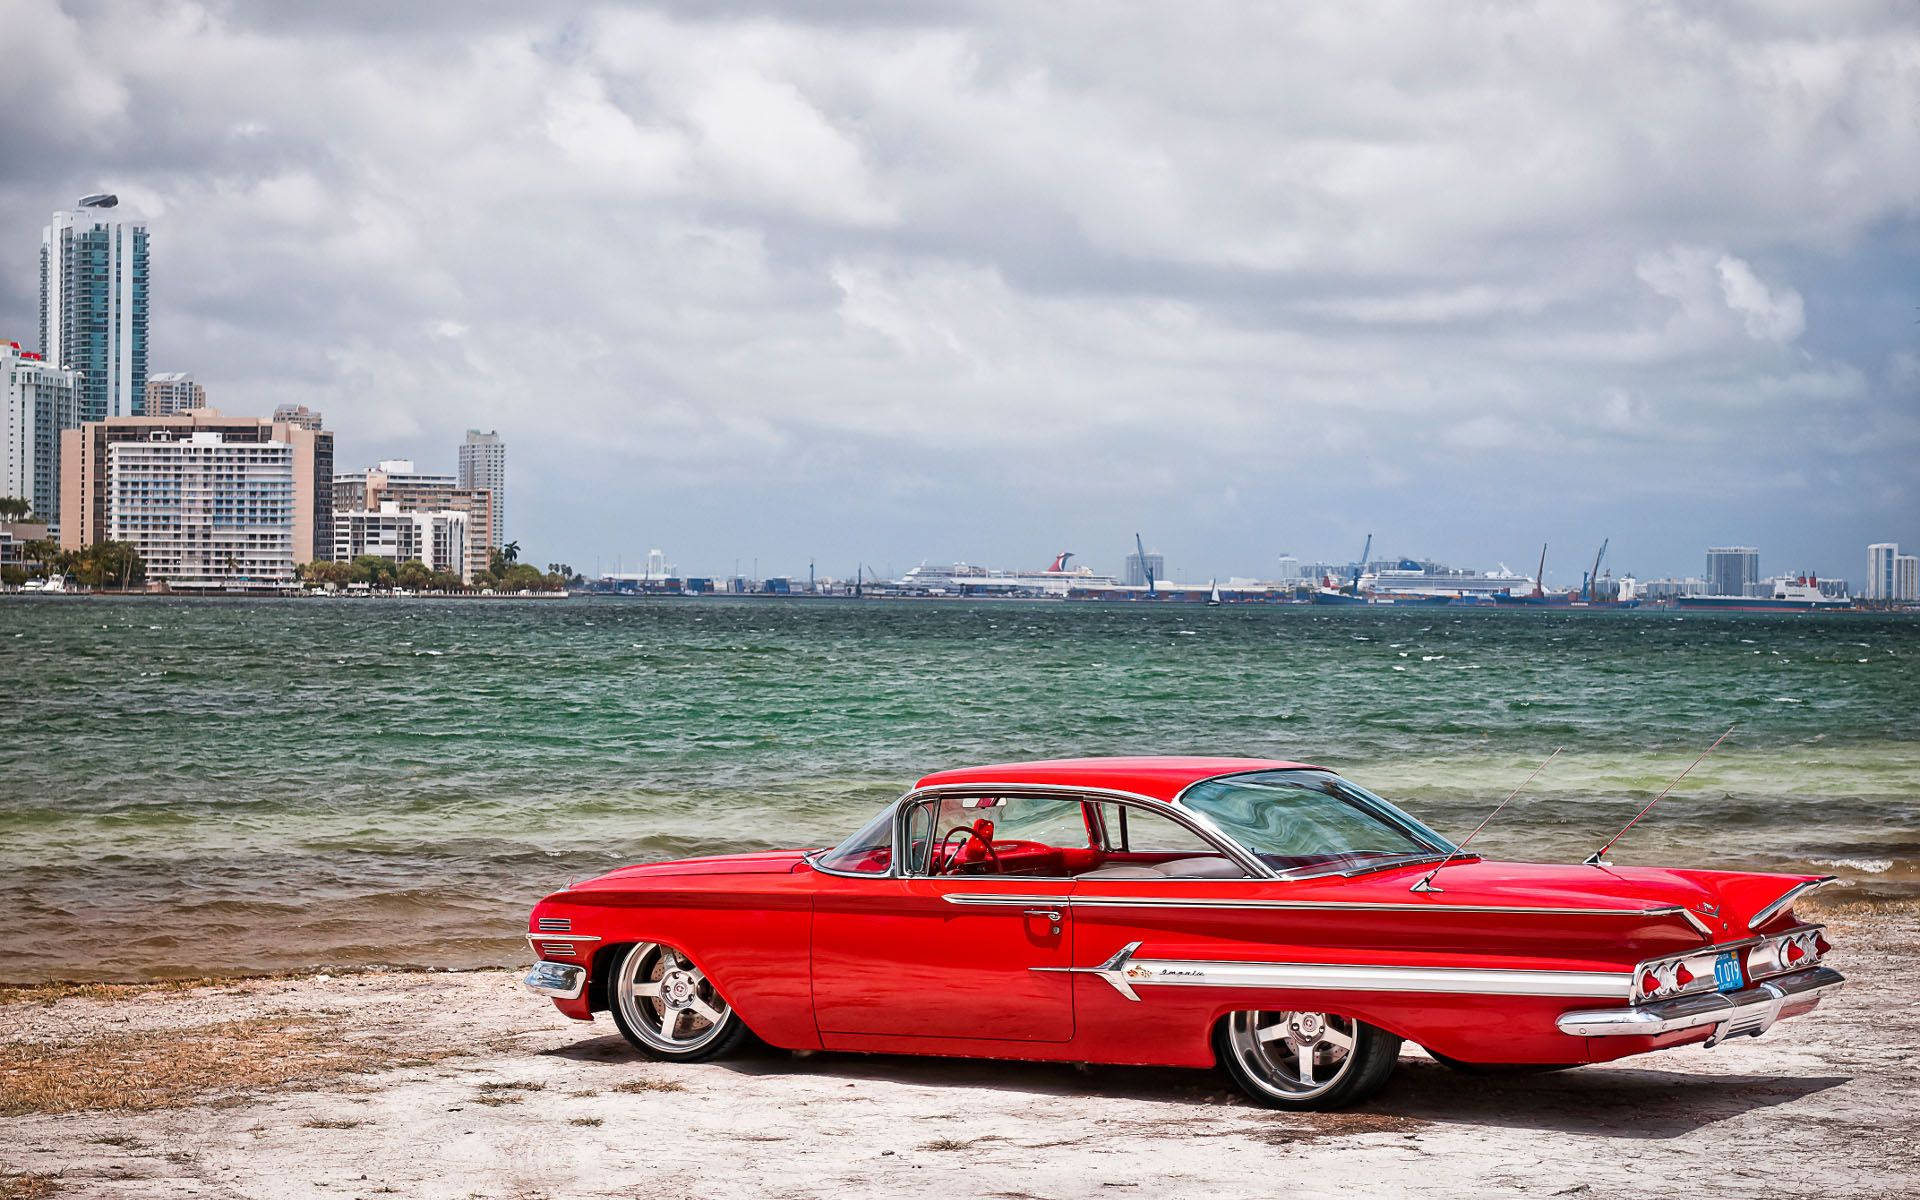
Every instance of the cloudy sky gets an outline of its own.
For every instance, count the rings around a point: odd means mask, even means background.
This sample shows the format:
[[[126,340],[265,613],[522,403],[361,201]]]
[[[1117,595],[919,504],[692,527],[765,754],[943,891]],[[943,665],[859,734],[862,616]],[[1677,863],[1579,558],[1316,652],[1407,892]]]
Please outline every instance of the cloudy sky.
[[[0,1],[0,336],[35,340],[38,235],[51,210],[108,189],[153,226],[153,370],[192,370],[229,413],[300,401],[325,410],[346,467],[402,455],[448,471],[465,427],[498,428],[511,444],[509,532],[534,559],[610,569],[660,545],[684,571],[903,569],[922,558],[1036,567],[1064,548],[1113,571],[1140,529],[1181,577],[1270,574],[1277,554],[1350,559],[1368,531],[1382,550],[1526,570],[1550,540],[1549,580],[1573,583],[1604,536],[1617,569],[1699,574],[1706,544],[1757,543],[1767,573],[1807,567],[1859,580],[1869,540],[1920,541],[1920,20],[1907,0],[1704,4],[1382,4],[714,2],[645,6],[338,0],[324,5]]]

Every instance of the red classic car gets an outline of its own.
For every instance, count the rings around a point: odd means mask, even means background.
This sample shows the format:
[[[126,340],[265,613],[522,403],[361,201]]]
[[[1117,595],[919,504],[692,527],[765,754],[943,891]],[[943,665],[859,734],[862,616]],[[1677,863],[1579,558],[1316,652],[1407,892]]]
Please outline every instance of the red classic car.
[[[1796,919],[1792,902],[1831,877],[1481,861],[1383,799],[1330,771],[1301,763],[1233,758],[1111,758],[1010,764],[934,773],[833,850],[754,853],[627,867],[554,893],[533,908],[529,940],[540,959],[524,982],[577,1021],[606,1009],[632,1045],[655,1058],[692,1062],[732,1051],[750,1036],[783,1048],[1200,1067],[1218,1064],[1256,1101],[1282,1108],[1329,1108],[1358,1102],[1382,1087],[1405,1039],[1460,1069],[1587,1064],[1674,1046],[1758,1035],[1841,987],[1822,928]]]

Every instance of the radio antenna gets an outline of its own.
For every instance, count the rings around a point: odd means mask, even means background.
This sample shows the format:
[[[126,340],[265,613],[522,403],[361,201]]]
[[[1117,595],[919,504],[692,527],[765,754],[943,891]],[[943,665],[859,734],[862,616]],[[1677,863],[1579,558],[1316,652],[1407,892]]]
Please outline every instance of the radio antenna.
[[[1651,801],[1632,818],[1612,839],[1583,861],[1583,865],[1598,866],[1610,865],[1604,859],[1605,853],[1697,766],[1707,758],[1738,726],[1732,725],[1676,777]]]
[[[1444,890],[1432,886],[1432,880],[1438,872],[1463,853],[1467,845],[1483,829],[1523,790],[1534,780],[1549,763],[1561,753],[1563,748],[1556,748],[1550,756],[1545,760],[1490,813],[1448,856],[1431,871],[1411,886],[1410,891],[1438,893]]]

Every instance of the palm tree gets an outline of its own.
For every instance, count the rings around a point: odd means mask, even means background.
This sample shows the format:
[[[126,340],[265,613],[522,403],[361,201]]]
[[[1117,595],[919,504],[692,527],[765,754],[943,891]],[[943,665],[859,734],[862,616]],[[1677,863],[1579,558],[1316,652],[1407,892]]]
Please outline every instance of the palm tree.
[[[506,544],[502,549],[502,555],[509,566],[517,563],[520,550],[518,542],[514,541]]]

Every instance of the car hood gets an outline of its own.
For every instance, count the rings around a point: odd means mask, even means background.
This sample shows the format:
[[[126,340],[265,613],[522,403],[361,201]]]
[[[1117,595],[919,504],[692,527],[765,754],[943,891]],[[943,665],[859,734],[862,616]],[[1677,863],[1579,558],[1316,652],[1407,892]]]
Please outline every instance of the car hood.
[[[1643,867],[1556,865],[1472,860],[1453,863],[1437,873],[1431,884],[1440,891],[1408,894],[1411,883],[1431,870],[1431,866],[1375,872],[1340,881],[1340,899],[1505,907],[1639,911],[1656,908],[1680,908],[1696,917],[1721,941],[1749,936],[1751,918],[1801,884],[1823,880],[1824,876]]]
[[[603,882],[630,882],[638,879],[673,876],[704,875],[780,874],[791,872],[808,850],[780,850],[704,857],[626,866],[575,886],[580,887]]]

